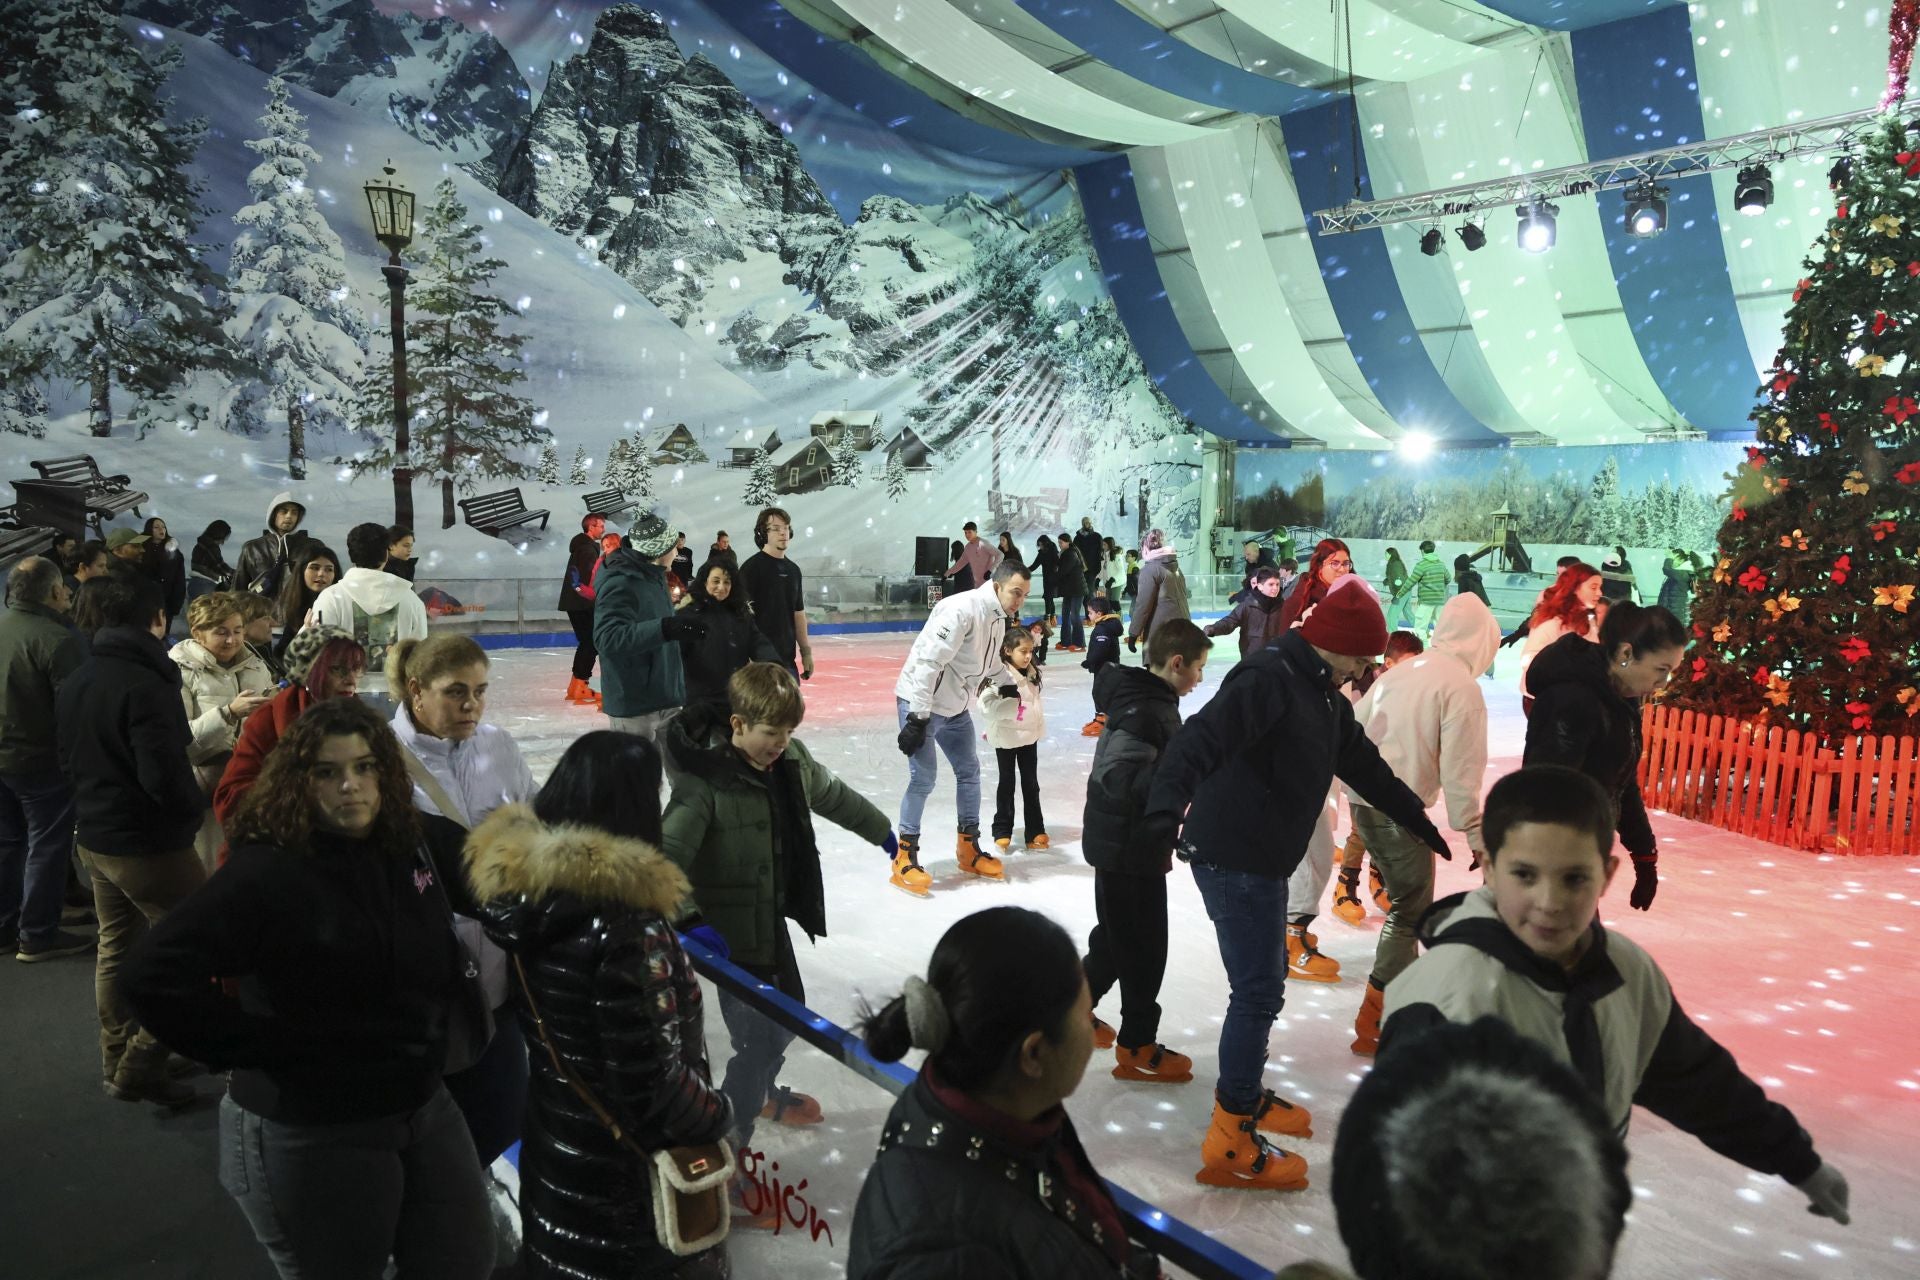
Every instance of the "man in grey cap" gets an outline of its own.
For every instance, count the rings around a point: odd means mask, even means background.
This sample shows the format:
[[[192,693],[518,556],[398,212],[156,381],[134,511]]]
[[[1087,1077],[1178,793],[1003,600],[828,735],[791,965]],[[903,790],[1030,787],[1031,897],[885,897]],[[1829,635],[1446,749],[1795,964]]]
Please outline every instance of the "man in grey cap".
[[[110,556],[121,561],[136,563],[145,555],[145,546],[149,540],[146,535],[128,528],[115,528],[106,535],[105,546]]]
[[[703,638],[706,626],[694,617],[675,614],[665,573],[675,554],[677,538],[663,511],[657,510],[637,519],[620,548],[605,559],[596,584],[593,639],[602,661],[602,705],[614,729],[635,733],[658,743],[660,731],[686,701],[685,679],[679,640]]]

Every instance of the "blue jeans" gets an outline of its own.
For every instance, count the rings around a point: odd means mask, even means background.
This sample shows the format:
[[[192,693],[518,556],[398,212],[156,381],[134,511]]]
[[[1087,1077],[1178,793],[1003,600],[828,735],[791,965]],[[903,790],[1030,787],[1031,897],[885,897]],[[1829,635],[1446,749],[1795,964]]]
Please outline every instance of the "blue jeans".
[[[938,769],[935,747],[944,754],[955,776],[957,829],[978,835],[981,788],[976,732],[969,711],[953,716],[932,715],[922,748],[909,758],[909,782],[899,810],[898,831],[901,836],[919,835],[925,805],[936,784]],[[908,714],[908,703],[896,697],[899,726],[904,727]]]
[[[75,810],[72,788],[56,769],[42,774],[0,774],[0,938],[17,932],[22,943],[49,941],[58,930],[71,855]]]
[[[1219,1042],[1217,1101],[1234,1114],[1251,1114],[1259,1100],[1271,1028],[1283,1005],[1286,968],[1286,880],[1218,868],[1195,860],[1192,871],[1214,929],[1230,992]]]
[[[1061,645],[1083,649],[1086,643],[1084,626],[1085,618],[1085,599],[1081,596],[1067,596],[1063,598],[1060,618]]]

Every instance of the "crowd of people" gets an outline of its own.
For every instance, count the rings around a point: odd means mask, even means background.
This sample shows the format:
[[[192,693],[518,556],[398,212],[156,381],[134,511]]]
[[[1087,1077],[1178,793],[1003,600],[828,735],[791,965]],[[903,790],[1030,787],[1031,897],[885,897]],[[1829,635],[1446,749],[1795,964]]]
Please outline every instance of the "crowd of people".
[[[829,821],[885,852],[891,885],[924,899],[934,883],[924,814],[944,758],[956,788],[955,866],[962,880],[1005,880],[1008,856],[1051,846],[1042,804],[1046,640],[1087,656],[1099,739],[1079,807],[1095,925],[1082,943],[1036,912],[1003,905],[962,918],[861,1029],[875,1058],[928,1057],[889,1117],[853,1219],[851,1276],[1155,1276],[1064,1109],[1096,1052],[1113,1052],[1113,1078],[1150,1088],[1191,1084],[1194,1058],[1161,1038],[1170,877],[1182,862],[1204,902],[1226,978],[1210,1116],[1198,1139],[1198,1182],[1245,1193],[1305,1188],[1312,1115],[1264,1082],[1287,982],[1338,980],[1312,929],[1330,881],[1338,919],[1362,918],[1361,867],[1387,920],[1354,1019],[1353,1053],[1378,1061],[1347,1107],[1331,1157],[1334,1203],[1357,1275],[1606,1276],[1628,1204],[1622,1136],[1637,1103],[1747,1167],[1799,1186],[1814,1212],[1847,1222],[1848,1186],[1796,1121],[1684,1012],[1654,958],[1597,919],[1624,844],[1640,911],[1658,892],[1658,850],[1635,779],[1640,700],[1666,682],[1687,639],[1672,611],[1605,596],[1601,570],[1566,564],[1529,619],[1525,764],[1481,795],[1488,751],[1483,678],[1503,640],[1483,593],[1446,574],[1430,542],[1384,605],[1337,538],[1320,541],[1303,571],[1250,542],[1231,612],[1202,629],[1168,536],[1149,531],[1134,562],[1092,527],[1041,539],[1031,566],[967,525],[947,589],[911,644],[893,688],[906,781],[892,816],[823,765],[798,737],[815,663],[787,512],[760,511],[744,563],[721,532],[697,568],[684,535],[650,512],[620,535],[589,515],[569,547],[559,599],[577,640],[565,699],[605,715],[537,782],[510,732],[486,721],[492,662],[471,636],[431,632],[412,580],[412,531],[365,523],[346,532],[347,564],[303,529],[305,509],[283,493],[229,568],[218,521],[183,560],[160,520],[15,565],[0,622],[0,937],[27,963],[93,951],[102,1086],[112,1098],[186,1108],[202,1071],[221,1074],[219,1178],[281,1275],[486,1277],[496,1263],[487,1167],[519,1142],[521,1269],[530,1276],[726,1276],[725,1244],[683,1240],[653,1215],[659,1152],[747,1145],[758,1124],[819,1124],[822,1103],[782,1082],[791,1033],[723,989],[719,1009],[733,1052],[716,1080],[687,940],[797,1002],[808,987],[787,923],[824,937],[833,899],[814,824]],[[1435,861],[1455,852],[1425,811],[1440,798],[1486,885],[1434,903]],[[1191,718],[1180,705],[1204,680],[1215,636],[1238,632],[1239,662]],[[88,878],[95,937],[67,930],[69,866]],[[997,806],[982,838],[981,736],[998,764]],[[1529,1197],[1492,1206],[1472,1181],[1490,1170]],[[1332,830],[1344,800],[1353,834],[1337,851]],[[1404,587],[1413,627],[1389,632]],[[1117,1027],[1097,1010],[1118,989]]]

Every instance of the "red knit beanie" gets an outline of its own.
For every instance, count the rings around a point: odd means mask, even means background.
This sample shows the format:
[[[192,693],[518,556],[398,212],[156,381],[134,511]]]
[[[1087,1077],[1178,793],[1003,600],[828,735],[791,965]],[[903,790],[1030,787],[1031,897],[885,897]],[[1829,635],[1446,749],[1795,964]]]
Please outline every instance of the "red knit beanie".
[[[1373,592],[1357,576],[1349,574],[1336,581],[1322,600],[1307,611],[1301,626],[1302,637],[1310,644],[1326,652],[1347,656],[1374,657],[1384,652],[1388,636],[1383,612]]]

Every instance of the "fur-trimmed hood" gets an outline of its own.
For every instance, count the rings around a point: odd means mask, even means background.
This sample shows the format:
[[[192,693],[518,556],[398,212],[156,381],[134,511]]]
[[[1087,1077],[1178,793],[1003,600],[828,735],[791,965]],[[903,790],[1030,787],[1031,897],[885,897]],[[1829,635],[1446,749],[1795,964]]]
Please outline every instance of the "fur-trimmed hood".
[[[496,810],[469,833],[464,850],[471,886],[489,916],[506,925],[505,917],[536,912],[567,917],[576,913],[556,910],[557,899],[572,898],[586,911],[609,905],[627,906],[674,919],[691,891],[685,874],[652,844],[579,824],[545,825],[526,804],[511,804]],[[525,927],[532,921],[523,919],[511,933],[546,932]]]

